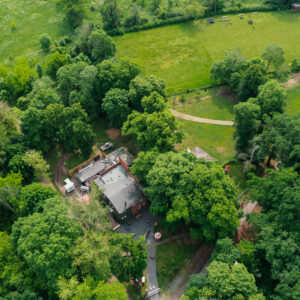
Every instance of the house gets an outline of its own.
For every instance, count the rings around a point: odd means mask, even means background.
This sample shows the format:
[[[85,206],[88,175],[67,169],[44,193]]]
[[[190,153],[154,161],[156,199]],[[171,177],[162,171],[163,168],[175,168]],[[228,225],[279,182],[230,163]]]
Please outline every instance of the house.
[[[133,158],[129,153],[124,147],[121,147],[116,150],[108,155],[107,155],[105,159],[100,160],[91,162],[84,168],[78,171],[77,176],[78,180],[83,184],[88,185],[90,185],[92,180],[96,178],[97,174],[99,174],[105,170],[119,162],[120,158],[124,161],[127,166],[131,166],[133,163]]]
[[[129,171],[127,164],[120,158],[118,162],[106,170],[100,173],[95,182],[98,186],[103,192],[106,202],[108,205],[111,212],[116,219],[121,222],[134,215],[135,215],[146,206],[147,200],[138,181]]]
[[[95,162],[92,162],[84,168],[78,171],[77,176],[78,180],[83,184],[87,182],[90,179],[108,168],[114,164],[110,160],[106,158]]]

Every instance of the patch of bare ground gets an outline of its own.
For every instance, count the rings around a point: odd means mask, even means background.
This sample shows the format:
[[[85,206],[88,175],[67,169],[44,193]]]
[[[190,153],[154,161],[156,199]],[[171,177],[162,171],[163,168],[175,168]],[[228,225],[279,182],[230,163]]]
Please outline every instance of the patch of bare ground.
[[[217,94],[217,96],[226,98],[228,101],[233,102],[235,101],[236,97],[236,93],[233,92],[228,90],[227,88],[222,88],[222,90],[221,88]]]
[[[217,151],[220,153],[223,153],[225,149],[224,147],[217,147]]]
[[[296,73],[292,74],[292,78],[287,81],[288,82],[283,83],[284,86],[290,88],[288,87],[292,87],[300,83],[300,72],[298,73]]]
[[[114,140],[120,137],[121,135],[121,131],[120,129],[112,128],[107,130],[106,131],[106,132],[108,135],[110,139]]]

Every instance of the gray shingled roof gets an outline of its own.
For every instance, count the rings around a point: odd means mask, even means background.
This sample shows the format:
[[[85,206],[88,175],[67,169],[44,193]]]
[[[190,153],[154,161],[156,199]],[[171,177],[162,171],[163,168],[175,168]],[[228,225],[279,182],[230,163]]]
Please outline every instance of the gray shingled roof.
[[[109,159],[116,163],[118,163],[120,158],[125,162],[127,166],[131,166],[133,163],[133,158],[130,154],[124,147],[121,147],[116,150],[108,155],[107,156]]]
[[[90,178],[103,171],[109,167],[113,165],[109,160],[105,159],[104,159],[94,163],[81,171],[77,173],[77,177],[82,183],[89,179]]]
[[[119,214],[123,214],[128,208],[142,200],[143,196],[141,191],[135,179],[129,176],[120,180],[119,181],[107,184],[103,184],[102,178],[97,178],[95,181],[98,186],[102,189],[104,194],[109,200]],[[126,202],[126,207],[125,205]]]

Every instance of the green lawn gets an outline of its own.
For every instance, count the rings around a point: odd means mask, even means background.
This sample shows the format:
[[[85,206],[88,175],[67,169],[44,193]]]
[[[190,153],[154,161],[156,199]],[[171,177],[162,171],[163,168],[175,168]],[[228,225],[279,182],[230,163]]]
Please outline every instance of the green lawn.
[[[287,105],[286,109],[288,114],[293,115],[294,115],[300,112],[300,85],[298,85],[297,87],[291,88],[286,89],[287,93]]]
[[[184,265],[188,258],[189,260],[197,248],[197,245],[185,244],[180,240],[176,240],[171,243],[166,243],[161,245],[157,247],[156,258],[158,284],[160,288],[165,288],[168,283],[173,279],[176,274]]]
[[[222,164],[226,163],[232,160],[235,154],[233,136],[234,128],[230,126],[215,125],[209,124],[205,124],[179,119],[177,120],[182,124],[184,132],[186,136],[182,144],[178,145],[178,149],[184,149],[188,148],[192,149],[197,146],[201,148],[216,159]]]
[[[0,11],[0,25],[1,29],[0,34],[0,63],[8,64],[15,58],[19,56],[25,56],[33,58],[38,56],[42,57],[44,53],[40,50],[39,39],[41,34],[46,33],[50,36],[52,40],[57,40],[62,36],[69,34],[69,31],[63,23],[63,15],[59,13],[56,9],[53,1],[30,0],[26,1],[22,0],[1,0]],[[13,21],[16,25],[16,30],[12,32],[10,25]]]
[[[260,13],[256,15],[252,13],[246,14],[244,19],[240,20],[236,15],[229,16],[233,25],[227,25],[218,17],[215,24],[208,24],[205,19],[197,21],[174,25],[128,34],[114,38],[117,45],[117,55],[120,57],[125,56],[130,57],[136,61],[142,68],[146,74],[154,74],[166,80],[167,84],[167,92],[171,92],[208,85],[212,82],[209,78],[209,70],[213,62],[222,58],[225,50],[232,48],[240,47],[243,51],[244,55],[250,58],[261,54],[267,43],[276,43],[284,47],[286,58],[288,62],[296,57],[300,58],[300,44],[296,33],[300,31],[300,14],[295,13],[288,11],[278,12]],[[248,24],[249,16],[250,15],[254,23],[255,27]]]
[[[172,97],[171,100],[172,108],[178,111],[195,116],[204,118],[208,118],[218,120],[228,120],[230,121],[234,119],[233,108],[235,103],[231,96],[229,100],[227,97],[222,96],[223,90],[217,89],[209,89],[207,92],[200,91],[193,93],[187,94],[185,97],[185,101],[183,106],[181,106],[180,101],[177,100],[181,98],[176,96],[176,103],[173,102],[175,97]]]

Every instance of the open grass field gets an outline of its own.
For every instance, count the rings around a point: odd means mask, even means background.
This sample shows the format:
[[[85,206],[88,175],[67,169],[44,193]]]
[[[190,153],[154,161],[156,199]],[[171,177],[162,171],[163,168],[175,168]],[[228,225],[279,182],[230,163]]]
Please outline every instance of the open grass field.
[[[287,90],[287,105],[286,110],[288,114],[293,115],[300,113],[300,85],[298,85],[290,89],[289,87]]]
[[[40,34],[47,33],[54,41],[60,37],[70,33],[68,29],[63,22],[63,15],[59,13],[54,4],[54,1],[32,0],[1,0],[0,11],[0,63],[8,64],[15,58],[19,56],[38,57],[42,58],[43,54],[40,48],[39,41]],[[13,21],[16,26],[16,30],[13,31],[10,26]]]
[[[172,108],[180,112],[194,116],[203,118],[207,118],[217,120],[226,120],[230,121],[234,120],[233,107],[235,103],[233,96],[229,94],[226,90],[214,88],[205,92],[201,91],[196,92],[185,95],[184,102],[183,106],[180,101],[180,96],[175,97],[171,97],[170,101]]]
[[[232,25],[220,21],[220,17],[216,18],[216,24],[208,24],[205,19],[197,21],[174,25],[128,34],[114,38],[117,45],[117,55],[131,57],[140,65],[146,74],[153,74],[166,80],[168,93],[189,88],[205,86],[212,83],[209,77],[209,70],[213,62],[222,58],[225,50],[240,47],[245,56],[249,58],[260,55],[268,43],[276,43],[282,46],[285,51],[287,63],[296,57],[300,58],[300,45],[299,41],[300,23],[300,14],[288,11],[254,14],[249,12],[242,21],[237,15],[229,15]],[[254,26],[247,24],[250,19],[254,21]]]

